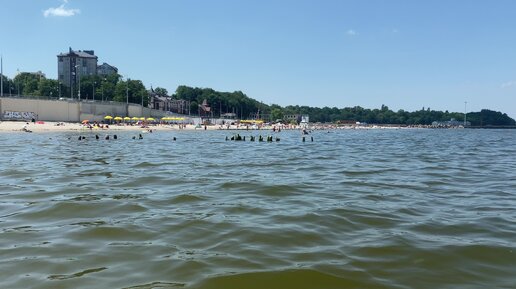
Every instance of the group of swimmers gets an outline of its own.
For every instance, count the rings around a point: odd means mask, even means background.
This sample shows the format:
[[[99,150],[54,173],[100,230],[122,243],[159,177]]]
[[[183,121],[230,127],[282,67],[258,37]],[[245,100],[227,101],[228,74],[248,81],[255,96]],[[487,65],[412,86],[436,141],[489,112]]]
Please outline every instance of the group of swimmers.
[[[280,139],[279,137],[267,136],[265,139],[263,136],[259,135],[258,140],[260,142],[266,141],[267,142],[271,142],[275,141],[279,143]],[[232,141],[246,141],[246,137],[244,136],[240,136],[240,134],[237,134],[229,138],[227,135],[225,139],[227,141],[231,140]],[[255,136],[250,136],[250,141],[254,142],[256,140]],[[305,136],[303,136],[302,139],[303,142],[307,141],[306,140]],[[313,136],[310,137],[311,142],[315,141],[314,140]]]
[[[106,140],[110,140],[112,138],[113,140],[117,140],[118,138],[118,137],[115,133],[112,137],[108,134],[104,136],[105,141]],[[132,136],[132,139],[143,139],[143,135],[141,133],[137,136]],[[86,136],[82,136],[82,135],[78,137],[78,141],[85,140],[88,138]],[[97,134],[96,133],[95,138],[96,140],[100,140],[102,138]],[[176,137],[173,137],[172,141],[176,141]],[[67,138],[70,139],[72,138]]]
[[[143,137],[141,133],[140,133],[138,137],[136,136],[132,136],[132,139],[143,139]],[[88,139],[87,138],[86,136],[79,136],[78,139],[79,141],[84,140]],[[109,134],[104,137],[105,140],[109,140],[111,139],[111,136]],[[95,138],[96,140],[100,140],[102,138],[97,134],[96,133]],[[118,137],[115,133],[112,137],[115,141],[116,139],[117,141]]]
[[[259,134],[258,141],[261,142],[265,141],[269,142],[273,142],[274,139],[277,142],[281,141],[279,137],[273,138],[273,136],[267,136],[265,140],[264,137],[260,135]],[[226,141],[230,140],[235,141],[246,141],[246,137],[244,136],[240,136],[240,134],[237,134],[229,138],[226,136]],[[254,142],[256,140],[255,136],[250,136],[250,141]]]

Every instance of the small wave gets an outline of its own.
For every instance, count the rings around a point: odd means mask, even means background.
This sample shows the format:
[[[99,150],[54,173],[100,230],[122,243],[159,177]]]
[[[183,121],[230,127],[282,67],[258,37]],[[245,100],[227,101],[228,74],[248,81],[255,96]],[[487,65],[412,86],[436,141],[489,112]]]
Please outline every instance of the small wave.
[[[199,196],[188,194],[183,194],[175,197],[172,200],[173,203],[186,203],[197,202],[205,200],[205,198]]]
[[[150,289],[165,288],[163,289],[170,288],[178,288],[185,287],[185,283],[181,283],[163,282],[157,281],[155,282],[139,285],[121,288],[124,289]]]
[[[48,279],[53,280],[63,280],[81,277],[85,275],[93,273],[100,272],[107,269],[106,267],[101,267],[99,268],[87,269],[80,272],[75,273],[71,274],[66,274],[52,275],[48,276]]]
[[[241,288],[252,289],[275,288],[317,289],[322,288],[388,288],[379,284],[375,284],[365,278],[339,277],[331,274],[325,273],[310,269],[294,269],[292,270],[243,273],[226,275],[209,278],[191,287],[196,289],[227,288]],[[356,276],[356,274],[349,275]]]

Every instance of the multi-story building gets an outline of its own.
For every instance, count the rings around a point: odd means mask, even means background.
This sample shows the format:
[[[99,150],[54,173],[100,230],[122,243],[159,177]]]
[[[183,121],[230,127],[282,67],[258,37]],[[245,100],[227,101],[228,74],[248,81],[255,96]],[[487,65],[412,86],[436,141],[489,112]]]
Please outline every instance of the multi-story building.
[[[68,87],[77,88],[77,84],[82,76],[89,75],[97,75],[97,65],[98,57],[94,55],[94,50],[75,51],[69,48],[69,52],[57,55],[58,61],[58,81],[63,85]]]
[[[114,66],[108,64],[104,62],[102,65],[98,65],[97,68],[97,74],[100,75],[109,75],[118,73],[118,69]]]

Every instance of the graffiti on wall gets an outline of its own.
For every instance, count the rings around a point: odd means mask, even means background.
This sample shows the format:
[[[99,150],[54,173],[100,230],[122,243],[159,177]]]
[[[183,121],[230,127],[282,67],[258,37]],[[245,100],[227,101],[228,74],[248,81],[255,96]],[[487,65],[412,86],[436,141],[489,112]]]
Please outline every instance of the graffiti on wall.
[[[34,118],[35,120],[37,117],[37,115],[33,112],[26,112],[8,111],[4,111],[3,118],[3,119],[10,120],[30,120]]]

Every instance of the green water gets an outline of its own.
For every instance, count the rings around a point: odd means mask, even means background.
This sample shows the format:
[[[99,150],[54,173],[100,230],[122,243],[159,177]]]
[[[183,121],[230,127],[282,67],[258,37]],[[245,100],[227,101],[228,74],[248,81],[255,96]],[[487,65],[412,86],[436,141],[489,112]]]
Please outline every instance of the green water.
[[[118,133],[118,140],[95,140],[92,134],[84,133],[86,140],[78,141],[79,133],[3,133],[0,139],[0,288],[516,288],[516,130],[460,130],[371,130],[317,131],[312,134],[314,141],[302,142],[298,132],[283,131],[279,135],[281,142],[225,142],[228,131],[176,132],[145,134],[143,140],[133,140],[130,132]],[[260,132],[242,132],[246,137]]]

